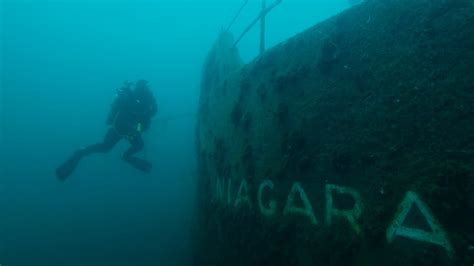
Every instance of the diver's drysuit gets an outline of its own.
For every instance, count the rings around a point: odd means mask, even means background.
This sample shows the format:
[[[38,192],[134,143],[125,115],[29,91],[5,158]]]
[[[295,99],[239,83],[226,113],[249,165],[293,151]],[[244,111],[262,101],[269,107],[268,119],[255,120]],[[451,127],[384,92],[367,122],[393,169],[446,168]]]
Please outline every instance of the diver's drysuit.
[[[145,81],[139,81],[133,91],[129,84],[118,90],[116,98],[112,105],[110,112],[107,119],[107,123],[110,127],[104,139],[101,143],[94,144],[76,151],[72,157],[57,169],[56,173],[58,178],[62,180],[66,179],[74,170],[81,159],[85,156],[96,153],[107,153],[123,138],[127,139],[131,145],[129,149],[122,156],[123,160],[139,170],[149,173],[152,167],[151,163],[147,161],[134,156],[137,153],[143,149],[144,143],[141,134],[149,129],[151,122],[151,118],[157,113],[157,105],[154,97],[152,93],[148,88]]]

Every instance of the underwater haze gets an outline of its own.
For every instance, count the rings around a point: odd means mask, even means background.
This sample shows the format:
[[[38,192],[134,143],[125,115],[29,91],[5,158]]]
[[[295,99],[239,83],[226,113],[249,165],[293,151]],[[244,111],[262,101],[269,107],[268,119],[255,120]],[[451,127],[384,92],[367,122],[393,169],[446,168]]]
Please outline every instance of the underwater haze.
[[[205,57],[221,30],[225,28],[242,2],[238,0],[94,0],[1,0],[1,59],[1,105],[0,262],[1,266],[153,265],[192,265],[191,229],[194,223],[196,188],[195,129],[201,72]],[[108,154],[93,155],[84,159],[70,178],[63,183],[55,177],[55,169],[77,149],[102,140],[107,130],[105,120],[116,91],[124,81],[135,81],[140,79],[148,80],[158,105],[158,114],[153,120],[149,131],[144,134],[145,148],[139,155],[153,163],[153,171],[147,175],[134,169],[120,159],[129,144],[123,141]],[[329,0],[309,1],[285,0],[268,17],[267,45],[272,46],[349,6],[346,0]],[[249,63],[258,53],[258,30],[252,30],[239,45],[242,58]],[[260,1],[250,0],[247,8],[231,30],[238,36],[259,11]]]

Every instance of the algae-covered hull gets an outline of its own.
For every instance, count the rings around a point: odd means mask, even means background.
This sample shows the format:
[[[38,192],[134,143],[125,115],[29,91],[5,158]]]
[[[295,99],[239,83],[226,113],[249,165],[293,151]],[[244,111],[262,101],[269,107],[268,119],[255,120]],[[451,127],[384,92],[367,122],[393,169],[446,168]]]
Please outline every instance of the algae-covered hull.
[[[201,265],[473,265],[474,256],[474,2],[467,0],[383,0],[364,2],[278,45],[247,65],[242,63],[229,35],[223,33],[210,53],[203,72],[197,139],[199,165],[198,222],[195,232],[195,262]]]

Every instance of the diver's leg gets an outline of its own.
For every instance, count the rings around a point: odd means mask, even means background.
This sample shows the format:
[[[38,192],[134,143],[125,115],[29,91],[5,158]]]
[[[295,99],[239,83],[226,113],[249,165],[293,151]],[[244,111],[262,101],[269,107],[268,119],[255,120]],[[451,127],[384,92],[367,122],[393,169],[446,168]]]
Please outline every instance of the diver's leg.
[[[115,145],[121,140],[121,136],[113,129],[109,129],[109,130],[101,143],[94,144],[82,149],[78,150],[75,155],[80,157],[81,158],[88,155],[96,153],[106,153],[110,152]]]
[[[120,141],[121,137],[116,133],[114,129],[109,129],[102,143],[95,144],[79,150],[75,152],[71,158],[70,158],[59,167],[57,168],[56,173],[57,177],[61,180],[64,180],[73,173],[79,162],[83,157],[95,153],[104,153],[108,152]]]
[[[147,173],[151,172],[152,167],[151,163],[147,161],[134,156],[137,153],[142,150],[144,146],[144,142],[141,136],[142,135],[137,134],[137,135],[129,137],[128,139],[131,145],[129,149],[123,154],[123,160],[125,161],[137,169]]]

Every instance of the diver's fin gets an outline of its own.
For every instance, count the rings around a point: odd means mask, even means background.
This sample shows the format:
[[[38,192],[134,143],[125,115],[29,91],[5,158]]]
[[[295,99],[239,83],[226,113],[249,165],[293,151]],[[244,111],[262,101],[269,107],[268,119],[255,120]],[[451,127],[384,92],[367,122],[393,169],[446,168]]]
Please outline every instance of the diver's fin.
[[[73,173],[78,164],[80,160],[80,156],[76,156],[77,155],[74,156],[65,162],[56,169],[56,175],[59,180],[64,181]]]
[[[79,161],[73,160],[68,160],[56,169],[56,175],[59,180],[64,181],[73,173],[77,165],[77,162]]]
[[[149,162],[145,160],[135,157],[130,157],[125,159],[126,163],[127,162],[135,168],[141,171],[146,173],[150,173],[152,169],[152,164]]]

